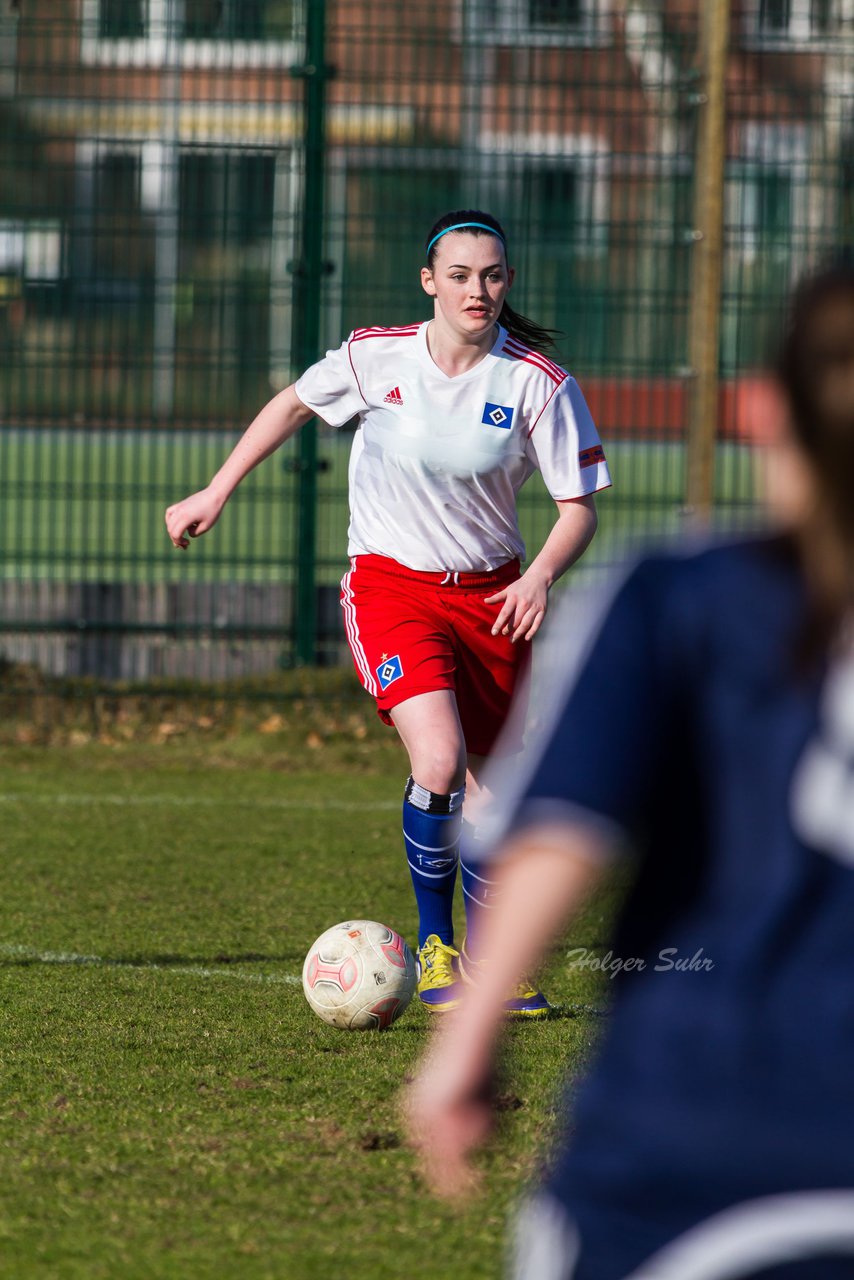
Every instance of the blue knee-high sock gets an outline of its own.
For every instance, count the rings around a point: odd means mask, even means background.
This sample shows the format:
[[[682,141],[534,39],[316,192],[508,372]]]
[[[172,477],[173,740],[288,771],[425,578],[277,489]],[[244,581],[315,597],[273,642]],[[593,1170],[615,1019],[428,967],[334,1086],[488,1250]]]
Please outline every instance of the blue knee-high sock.
[[[478,830],[473,824],[463,821],[460,860],[460,867],[463,891],[466,922],[465,952],[470,958],[476,959],[479,926],[484,911],[488,910],[496,903],[496,886],[491,877],[489,860],[484,858]]]
[[[454,945],[453,900],[457,871],[462,803],[465,789],[447,794],[433,793],[421,787],[410,777],[406,788],[403,806],[403,828],[404,842],[419,913],[419,948],[430,934],[436,934],[445,945]]]

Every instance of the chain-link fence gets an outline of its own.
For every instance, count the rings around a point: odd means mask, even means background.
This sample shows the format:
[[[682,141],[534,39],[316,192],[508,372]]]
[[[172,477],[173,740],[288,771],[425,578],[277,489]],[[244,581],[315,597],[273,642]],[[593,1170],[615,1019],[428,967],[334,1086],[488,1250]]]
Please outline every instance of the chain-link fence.
[[[0,0],[0,660],[101,679],[235,678],[301,662],[336,662],[343,656],[335,589],[346,559],[348,433],[309,428],[246,481],[215,532],[183,556],[173,551],[161,523],[164,505],[207,481],[243,427],[271,394],[356,325],[406,323],[429,314],[419,281],[426,230],[447,208],[492,209],[508,228],[516,308],[560,332],[558,358],[576,373],[599,425],[616,483],[600,502],[601,531],[583,563],[588,572],[633,541],[683,520],[692,434],[707,432],[717,512],[734,519],[753,503],[752,435],[764,414],[760,371],[791,279],[826,251],[850,242],[854,220],[854,0],[674,0],[416,0],[404,5],[370,5],[357,0]],[[531,547],[543,540],[555,508],[535,478],[522,495],[523,527]],[[714,400],[704,422],[693,407],[703,324],[714,329]],[[718,172],[722,215],[707,226],[703,193]],[[699,281],[697,263],[719,234],[721,252]],[[718,149],[706,123],[722,90]],[[709,50],[723,36],[725,57],[717,72]]]

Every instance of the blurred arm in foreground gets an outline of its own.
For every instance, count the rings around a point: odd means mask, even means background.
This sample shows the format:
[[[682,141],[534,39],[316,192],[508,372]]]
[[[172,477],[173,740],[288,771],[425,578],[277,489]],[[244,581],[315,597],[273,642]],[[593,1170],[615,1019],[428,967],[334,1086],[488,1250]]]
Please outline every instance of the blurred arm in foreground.
[[[535,969],[550,941],[579,907],[601,875],[603,838],[584,828],[558,824],[538,826],[514,836],[500,852],[500,869],[495,876],[499,902],[486,916],[481,936],[483,953],[491,958],[473,997],[443,1020],[406,1099],[406,1119],[412,1139],[421,1152],[429,1182],[452,1198],[477,1184],[470,1157],[490,1133],[492,1118],[490,1091],[495,1053],[504,1019],[504,1001],[521,973]]]

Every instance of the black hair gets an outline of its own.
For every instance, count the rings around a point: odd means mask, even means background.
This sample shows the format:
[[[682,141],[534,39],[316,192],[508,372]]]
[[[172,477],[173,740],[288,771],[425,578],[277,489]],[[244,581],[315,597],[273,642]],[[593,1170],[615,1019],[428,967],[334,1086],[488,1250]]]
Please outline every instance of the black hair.
[[[509,258],[507,250],[507,235],[498,220],[492,214],[479,210],[470,209],[453,211],[443,214],[432,227],[425,241],[426,265],[432,270],[440,241],[436,239],[441,233],[458,224],[483,224],[479,226],[468,225],[459,228],[469,234],[480,236],[492,233],[502,240],[505,250],[505,256]],[[559,331],[548,329],[515,311],[505,300],[498,321],[511,335],[533,349],[545,354],[556,347],[554,337]]]
[[[840,260],[804,278],[792,295],[777,358],[776,374],[788,400],[792,432],[801,449],[815,485],[815,497],[795,536],[808,590],[808,610],[800,657],[816,660],[839,638],[842,626],[854,608],[854,264]]]

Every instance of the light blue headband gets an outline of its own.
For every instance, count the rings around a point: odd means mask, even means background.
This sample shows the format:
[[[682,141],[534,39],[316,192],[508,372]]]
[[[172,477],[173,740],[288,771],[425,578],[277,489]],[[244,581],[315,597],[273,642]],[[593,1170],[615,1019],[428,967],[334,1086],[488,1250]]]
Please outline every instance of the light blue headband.
[[[499,238],[506,247],[506,242],[504,236],[496,228],[480,222],[463,222],[445,228],[432,238],[428,244],[426,249],[425,256],[428,257],[431,249],[436,242],[443,236],[449,232],[470,227],[482,229]]]

